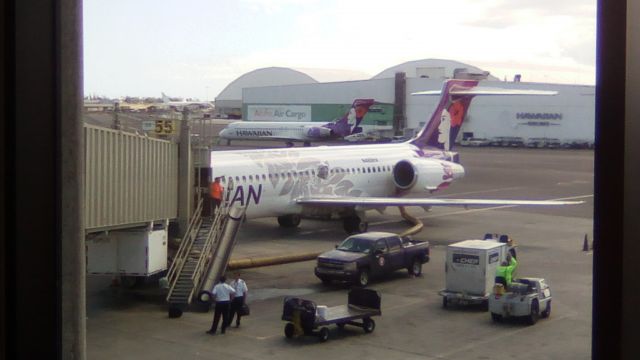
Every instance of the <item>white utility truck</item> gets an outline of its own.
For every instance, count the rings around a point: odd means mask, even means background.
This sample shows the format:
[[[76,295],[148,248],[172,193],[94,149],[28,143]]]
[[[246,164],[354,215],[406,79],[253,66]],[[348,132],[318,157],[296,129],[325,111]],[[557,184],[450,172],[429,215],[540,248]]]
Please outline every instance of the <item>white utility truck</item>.
[[[489,308],[492,320],[497,322],[506,317],[525,317],[528,323],[532,325],[536,323],[539,317],[545,318],[550,316],[551,310],[551,294],[550,289],[543,278],[520,278],[512,282],[506,292],[499,291],[495,291],[489,299]]]
[[[489,296],[493,289],[495,281],[496,268],[505,259],[509,251],[506,243],[483,240],[467,240],[448,245],[445,264],[446,288],[438,293],[443,297],[443,307],[447,308],[450,304],[480,304],[487,309]]]

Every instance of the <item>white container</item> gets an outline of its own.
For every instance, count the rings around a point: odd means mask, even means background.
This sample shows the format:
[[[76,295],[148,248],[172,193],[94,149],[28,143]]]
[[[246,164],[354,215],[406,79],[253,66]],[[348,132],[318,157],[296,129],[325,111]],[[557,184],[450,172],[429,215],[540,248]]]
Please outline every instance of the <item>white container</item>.
[[[323,319],[326,318],[327,312],[328,307],[323,305],[320,305],[316,306],[316,312],[317,316],[323,318]]]
[[[493,241],[481,240],[466,240],[448,246],[447,250],[445,266],[446,280],[446,291],[455,292],[479,296],[486,296],[492,291],[495,281],[496,267],[506,258],[507,250],[506,244]]]
[[[127,231],[114,231],[89,238],[86,242],[87,273],[99,275],[112,274],[132,276],[148,276],[167,269],[167,231],[163,229],[152,231],[141,230]]]

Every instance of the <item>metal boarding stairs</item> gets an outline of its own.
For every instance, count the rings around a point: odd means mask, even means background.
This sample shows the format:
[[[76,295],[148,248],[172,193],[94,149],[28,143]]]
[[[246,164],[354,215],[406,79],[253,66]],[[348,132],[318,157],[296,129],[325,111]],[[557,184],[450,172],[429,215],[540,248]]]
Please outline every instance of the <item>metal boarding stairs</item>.
[[[214,255],[219,252],[227,254],[222,272],[225,268],[232,249],[235,244],[235,231],[233,238],[228,241],[221,241],[229,218],[229,209],[225,201],[220,204],[212,217],[201,217],[203,202],[201,197],[197,207],[185,233],[184,239],[181,243],[167,274],[169,289],[166,299],[170,307],[185,308],[190,304],[194,296],[202,286],[207,277],[210,277],[209,271],[214,260]],[[217,278],[220,274],[214,274]]]

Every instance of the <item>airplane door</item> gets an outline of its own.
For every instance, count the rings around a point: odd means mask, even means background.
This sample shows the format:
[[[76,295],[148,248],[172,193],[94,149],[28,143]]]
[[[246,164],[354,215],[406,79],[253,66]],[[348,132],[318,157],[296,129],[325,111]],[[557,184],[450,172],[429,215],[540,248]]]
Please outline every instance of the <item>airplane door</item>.
[[[322,164],[323,165],[319,165],[317,171],[317,175],[320,179],[325,180],[328,178],[329,174],[329,169],[328,165]]]
[[[396,237],[391,237],[386,239],[388,247],[388,255],[390,264],[393,270],[401,269],[404,265],[404,251],[402,247],[400,238]]]

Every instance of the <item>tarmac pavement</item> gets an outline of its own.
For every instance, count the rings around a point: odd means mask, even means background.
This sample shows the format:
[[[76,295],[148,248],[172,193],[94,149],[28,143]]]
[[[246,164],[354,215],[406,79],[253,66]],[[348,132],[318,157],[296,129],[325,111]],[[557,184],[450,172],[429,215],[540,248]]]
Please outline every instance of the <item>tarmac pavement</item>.
[[[431,241],[431,261],[423,266],[423,275],[414,279],[404,270],[374,281],[369,287],[380,291],[382,298],[382,316],[374,318],[377,325],[373,333],[365,334],[362,329],[348,326],[342,331],[331,325],[329,341],[323,344],[313,337],[286,339],[283,333],[285,322],[280,320],[283,297],[287,295],[301,296],[322,305],[334,306],[346,303],[348,286],[341,284],[323,286],[313,273],[314,261],[243,270],[243,276],[249,287],[248,303],[251,307],[251,315],[243,319],[241,327],[228,329],[226,335],[206,335],[214,313],[187,311],[178,319],[168,319],[166,306],[151,285],[147,293],[109,287],[110,278],[88,277],[87,346],[89,359],[197,359],[201,358],[252,359],[488,359],[590,359],[591,336],[592,252],[582,252],[584,236],[591,240],[593,224],[593,152],[587,150],[461,149],[461,157],[467,176],[437,196],[450,198],[467,197],[532,199],[573,198],[586,201],[586,204],[553,208],[507,207],[465,209],[452,207],[433,208],[429,213],[419,208],[409,208],[410,213],[422,219],[426,228],[413,238]],[[515,320],[493,324],[489,313],[473,307],[443,308],[438,291],[444,288],[444,261],[446,245],[466,239],[481,238],[486,232],[510,235],[517,242],[519,266],[515,276],[545,277],[550,285],[553,297],[551,317],[531,326]],[[298,229],[280,229],[275,219],[258,219],[243,224],[233,258],[328,250],[346,237],[340,221],[303,220]],[[408,227],[396,209],[388,209],[385,214],[368,211],[370,230],[400,232]]]

